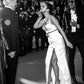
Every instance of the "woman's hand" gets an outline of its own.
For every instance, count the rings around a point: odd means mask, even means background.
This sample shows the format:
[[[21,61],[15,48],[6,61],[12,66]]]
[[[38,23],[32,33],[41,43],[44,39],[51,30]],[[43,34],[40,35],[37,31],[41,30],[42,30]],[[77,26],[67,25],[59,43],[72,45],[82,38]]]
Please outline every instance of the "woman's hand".
[[[42,13],[39,11],[37,11],[36,14],[40,17],[42,17]]]
[[[66,43],[68,47],[73,48],[73,44],[72,46],[71,42],[67,41]]]

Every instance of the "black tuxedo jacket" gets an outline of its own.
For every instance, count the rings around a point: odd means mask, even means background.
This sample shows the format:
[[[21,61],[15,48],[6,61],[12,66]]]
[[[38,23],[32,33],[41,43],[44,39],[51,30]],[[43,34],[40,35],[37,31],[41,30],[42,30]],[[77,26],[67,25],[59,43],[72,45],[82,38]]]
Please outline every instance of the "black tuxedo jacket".
[[[84,38],[84,7],[82,6],[81,5],[79,9],[79,7],[76,8],[77,20],[77,24],[81,25],[80,26],[79,30],[78,28],[77,30],[74,34],[77,36],[81,37],[82,35]],[[67,23],[68,27],[67,29],[67,33],[71,33],[72,35],[71,28],[70,24],[71,18],[70,10],[64,14],[66,14]]]
[[[1,14],[2,22],[1,20],[3,31],[4,36],[7,41],[9,49],[9,51],[16,51],[18,54],[19,50],[19,44],[18,31],[18,17],[16,13],[14,13],[16,12],[9,8],[4,7],[6,8],[3,8],[2,12],[1,10]]]

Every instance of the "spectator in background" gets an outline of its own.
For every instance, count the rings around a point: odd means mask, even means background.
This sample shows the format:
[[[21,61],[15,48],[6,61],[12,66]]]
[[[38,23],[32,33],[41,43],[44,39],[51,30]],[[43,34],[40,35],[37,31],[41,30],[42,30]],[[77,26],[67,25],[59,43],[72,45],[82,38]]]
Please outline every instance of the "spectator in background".
[[[44,50],[46,46],[47,48],[49,44],[48,41],[46,34],[46,33],[42,28],[41,26],[40,28],[36,29],[34,29],[35,41],[36,51],[40,51],[39,50],[41,46],[41,50]],[[36,14],[35,13],[33,17],[35,17],[31,20],[33,21],[33,25],[37,19],[38,15],[37,11]],[[33,20],[34,19],[34,22]],[[40,44],[41,44],[41,45],[40,46]]]
[[[35,41],[36,47],[36,51],[40,50],[38,49],[41,47],[41,50],[44,50],[45,48],[45,43],[47,47],[48,46],[48,42],[45,31],[41,28],[37,28],[39,29],[35,29]],[[41,46],[40,45],[39,46],[39,42],[41,42]],[[41,41],[38,40],[40,39]]]
[[[66,10],[66,16],[65,14],[66,18],[67,28],[65,29],[67,37],[72,44],[73,44],[73,48],[71,49],[72,48],[68,48],[69,58],[69,66],[72,79],[72,82],[74,82],[74,84],[78,84],[77,83],[75,72],[75,67],[74,62],[75,56],[76,46],[79,50],[81,55],[82,61],[82,78],[84,82],[84,14],[83,10],[84,12],[84,8],[81,4],[80,6],[81,2],[78,2],[82,0],[68,0],[68,2],[67,3],[69,8],[67,12]]]
[[[0,84],[2,84],[3,80],[4,82],[3,75],[2,67],[1,56],[2,56],[1,51],[2,45],[1,34],[0,35]]]

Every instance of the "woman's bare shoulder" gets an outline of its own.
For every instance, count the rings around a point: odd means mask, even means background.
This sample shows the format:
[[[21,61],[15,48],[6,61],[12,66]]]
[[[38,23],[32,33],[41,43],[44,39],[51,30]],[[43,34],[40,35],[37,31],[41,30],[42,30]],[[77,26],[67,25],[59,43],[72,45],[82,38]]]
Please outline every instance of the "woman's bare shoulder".
[[[50,19],[53,21],[57,21],[57,18],[55,16],[51,15]]]

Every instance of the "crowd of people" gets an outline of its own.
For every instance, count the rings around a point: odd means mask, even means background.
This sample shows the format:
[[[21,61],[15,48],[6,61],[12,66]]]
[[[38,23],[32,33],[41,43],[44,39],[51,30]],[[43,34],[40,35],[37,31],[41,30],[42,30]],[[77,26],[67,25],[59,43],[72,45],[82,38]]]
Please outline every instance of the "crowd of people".
[[[84,12],[84,1],[82,0],[61,0],[65,2],[62,2],[60,6],[60,4],[58,4],[58,0],[57,1],[56,5],[55,2],[55,0],[50,0],[52,1],[46,0],[40,0],[38,4],[38,0],[32,1],[30,5],[28,5],[27,0],[25,0],[25,3],[23,3],[24,1],[22,0],[20,3],[16,0],[4,0],[2,1],[3,5],[3,8],[0,13],[0,19],[1,23],[0,28],[0,33],[2,42],[2,46],[0,48],[1,54],[2,56],[1,57],[3,80],[3,84],[15,84],[16,71],[17,71],[18,58],[21,54],[25,55],[28,52],[32,52],[33,38],[34,36],[35,38],[36,51],[39,51],[39,39],[41,39],[41,49],[43,50],[45,49],[45,45],[46,43],[47,51],[47,52],[45,60],[45,68],[46,84],[56,84],[78,84],[76,79],[74,62],[76,49],[77,47],[80,52],[80,53],[82,60],[82,80],[84,81],[84,36]],[[68,56],[68,61],[67,59]]]
[[[16,8],[16,12],[18,13],[19,19],[19,23],[20,37],[20,49],[23,53],[23,55],[27,53],[28,52],[32,52],[33,44],[34,42],[35,46],[34,44],[35,47],[33,47],[37,50],[35,51],[39,51],[40,47],[41,47],[42,50],[46,49],[44,48],[48,46],[48,43],[46,37],[45,31],[40,31],[43,29],[39,28],[41,29],[35,29],[34,30],[33,25],[35,21],[38,16],[36,13],[37,9],[36,11],[37,7],[33,4],[35,4],[35,1],[32,0],[31,2],[30,0],[26,2],[26,4],[23,3],[27,0],[24,1],[18,1],[18,6]],[[39,39],[41,39],[41,40],[39,44]],[[34,39],[32,38],[35,38],[35,41],[33,41]],[[39,45],[40,44],[42,45]]]

